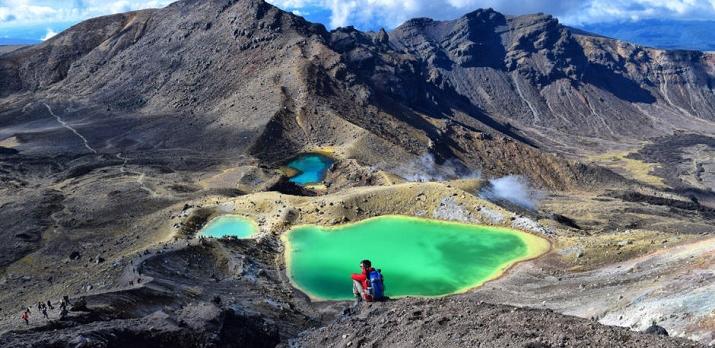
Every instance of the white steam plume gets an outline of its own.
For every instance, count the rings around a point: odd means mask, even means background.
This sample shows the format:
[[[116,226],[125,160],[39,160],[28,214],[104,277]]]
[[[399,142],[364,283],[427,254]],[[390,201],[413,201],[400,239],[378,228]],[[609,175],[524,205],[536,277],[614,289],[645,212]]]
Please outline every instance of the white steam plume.
[[[510,175],[499,178],[490,180],[488,185],[480,192],[480,197],[493,201],[505,201],[530,210],[536,210],[538,203],[544,196],[543,192],[532,187],[524,176]]]
[[[454,159],[450,159],[441,164],[437,164],[433,155],[428,153],[413,161],[403,164],[398,167],[386,170],[404,178],[409,181],[416,182],[439,181],[469,178],[479,178],[481,173],[473,171]]]

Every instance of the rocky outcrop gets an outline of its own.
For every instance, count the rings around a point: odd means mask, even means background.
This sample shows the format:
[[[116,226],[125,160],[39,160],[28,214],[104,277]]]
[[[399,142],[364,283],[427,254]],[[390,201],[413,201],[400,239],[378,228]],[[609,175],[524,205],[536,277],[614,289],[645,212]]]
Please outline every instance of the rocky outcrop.
[[[688,340],[654,336],[631,331],[626,328],[604,326],[589,320],[558,314],[548,310],[529,309],[475,302],[457,297],[446,299],[427,300],[421,299],[407,299],[394,302],[364,305],[340,318],[325,327],[308,330],[293,342],[297,346],[313,347],[318,346],[369,346],[373,345],[422,347],[467,346],[486,346],[553,347],[557,346],[624,347],[696,347],[701,346]]]
[[[570,146],[583,147],[584,142],[574,136],[589,137],[602,140],[623,140],[642,139],[670,132],[681,127],[713,132],[712,106],[715,98],[712,88],[713,70],[713,55],[699,52],[655,50],[601,37],[575,33],[548,15],[508,17],[491,10],[478,10],[456,20],[443,22],[426,19],[411,20],[391,32],[390,37],[394,46],[420,59],[421,76],[442,91],[449,91],[468,100],[469,104],[502,123],[510,123],[546,148],[565,149]],[[457,110],[457,98],[437,98],[434,103]],[[550,138],[547,134],[560,134]]]
[[[243,313],[232,309],[220,309],[213,304],[202,303],[184,309],[179,313],[172,315],[159,311],[140,319],[119,319],[104,321],[96,321],[83,325],[70,319],[50,323],[47,327],[38,328],[28,332],[17,331],[3,334],[0,338],[0,343],[4,346],[27,347],[122,347],[130,346],[152,347],[195,347],[200,346],[223,347],[274,347],[281,341],[277,329],[269,324],[261,316]]]

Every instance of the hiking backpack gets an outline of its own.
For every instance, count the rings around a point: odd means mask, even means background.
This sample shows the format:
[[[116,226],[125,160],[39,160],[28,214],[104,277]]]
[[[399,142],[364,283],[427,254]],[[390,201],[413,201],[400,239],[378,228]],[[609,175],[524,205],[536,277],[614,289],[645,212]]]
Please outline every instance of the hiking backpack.
[[[384,299],[384,289],[383,278],[380,270],[372,270],[368,275],[370,289],[369,290],[371,296],[374,301],[380,301]]]

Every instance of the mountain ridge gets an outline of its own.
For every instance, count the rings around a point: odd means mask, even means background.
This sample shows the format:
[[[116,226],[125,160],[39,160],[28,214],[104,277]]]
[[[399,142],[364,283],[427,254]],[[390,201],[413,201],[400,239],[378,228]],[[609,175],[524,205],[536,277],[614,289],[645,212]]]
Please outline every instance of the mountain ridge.
[[[1,93],[16,95],[20,101],[24,92],[32,91],[37,95],[46,94],[50,100],[53,94],[70,95],[80,103],[105,105],[108,110],[146,113],[176,113],[183,119],[196,119],[198,113],[203,124],[220,123],[237,127],[252,140],[254,152],[261,138],[280,139],[264,145],[287,149],[286,156],[299,151],[303,143],[322,143],[343,144],[352,138],[395,149],[393,145],[417,156],[432,148],[440,161],[456,155],[444,134],[454,131],[445,127],[446,118],[435,119],[408,105],[401,105],[383,89],[366,83],[358,65],[364,51],[354,50],[353,38],[343,38],[347,46],[340,48],[338,37],[351,30],[326,31],[322,25],[314,25],[261,1],[177,2],[164,9],[143,11],[99,18],[82,23],[40,45],[3,56],[1,64],[4,84]],[[508,137],[528,141],[505,126],[480,113],[463,100],[459,106],[478,116],[456,121],[468,133],[496,129]],[[415,58],[396,56],[383,40],[381,44],[391,56],[384,55],[393,66],[377,67],[403,73],[405,78],[440,93],[432,84],[422,82]],[[562,187],[570,180],[545,172],[570,172],[574,169],[546,169],[559,161],[547,160],[551,163],[538,171],[551,178],[538,181]],[[498,171],[528,172],[504,161]],[[369,164],[378,152],[384,158],[384,150],[373,148],[363,157]],[[413,94],[412,101],[432,107],[434,103],[424,99],[424,94]],[[348,124],[359,134],[347,135],[343,131]],[[527,153],[539,157],[533,150],[518,150],[514,154]],[[451,110],[432,108],[448,115]],[[397,96],[410,94],[395,89]],[[277,152],[267,147],[262,153]],[[95,33],[88,39],[84,39],[87,33]],[[320,134],[311,134],[311,126]],[[324,123],[336,123],[327,128]],[[50,63],[49,72],[43,68]],[[360,109],[345,106],[358,105]]]
[[[461,145],[446,137],[458,128],[480,138],[482,132],[513,139],[527,147],[536,146],[544,150],[566,154],[608,149],[615,144],[634,144],[679,130],[710,134],[715,128],[715,94],[713,90],[715,55],[652,50],[603,38],[575,35],[550,15],[505,16],[493,10],[476,10],[452,21],[413,19],[391,31],[364,33],[348,27],[331,31],[261,1],[212,1],[204,2],[179,1],[165,8],[96,18],[77,25],[42,44],[6,54],[0,58],[1,94],[20,96],[25,92],[71,95],[83,103],[105,105],[109,110],[147,113],[177,113],[193,119],[199,112],[207,123],[231,123],[245,131],[275,135],[276,129],[288,139],[286,144],[324,143],[344,143],[344,134],[321,126],[320,109],[336,123],[346,122],[367,131],[364,136],[380,143],[395,144],[412,155],[432,151],[440,162],[454,156],[469,167],[489,172]],[[493,174],[513,172],[527,174],[528,170],[506,162]],[[278,115],[290,99],[294,105],[286,118],[270,121],[267,115]],[[563,179],[548,179],[549,185],[564,187]],[[545,169],[531,179],[544,183]],[[322,134],[309,134],[311,125]]]
[[[419,19],[410,20],[387,34],[391,44],[400,49],[407,49],[409,38],[404,38],[411,31],[419,31],[417,23],[424,25],[426,30],[433,32],[417,42],[430,42],[429,35],[434,35],[440,30],[451,30],[451,35],[459,35],[450,39],[449,47],[442,47],[435,41],[431,50],[441,49],[448,60],[441,63],[463,68],[480,70],[472,73],[483,78],[496,72],[516,73],[506,87],[498,84],[482,84],[500,92],[510,92],[509,98],[498,98],[485,91],[486,97],[460,90],[459,85],[475,85],[474,77],[466,80],[448,79],[457,86],[459,96],[467,96],[472,104],[492,114],[498,114],[490,104],[500,107],[517,99],[542,99],[522,101],[520,107],[500,116],[538,122],[541,113],[553,116],[559,112],[549,110],[549,103],[564,104],[555,97],[538,98],[535,93],[550,93],[553,88],[569,88],[559,81],[566,80],[573,84],[592,85],[603,91],[609,92],[621,100],[651,104],[657,100],[652,91],[639,85],[648,85],[662,89],[662,85],[669,81],[656,81],[659,77],[637,75],[638,68],[629,64],[641,63],[635,58],[645,55],[644,62],[653,61],[658,54],[664,60],[681,58],[692,63],[709,62],[714,59],[705,53],[697,52],[683,53],[651,50],[605,39],[572,34],[553,17],[546,15],[534,15],[507,17],[492,10],[476,10],[450,22]],[[687,95],[670,97],[674,92],[663,93],[657,98],[676,112],[694,114],[712,111],[712,88],[707,95],[699,95],[705,102],[695,105],[681,105],[681,99]],[[439,77],[430,75],[440,70],[440,55],[432,56],[430,52],[411,50],[411,54],[417,56],[427,67],[418,78],[430,80]],[[33,82],[29,74],[19,77],[23,85],[19,90],[33,89],[58,82],[69,66],[50,68],[58,76],[49,76],[45,81]],[[50,41],[65,40],[73,31],[91,32],[87,27],[103,26],[98,21],[108,21],[112,18],[125,18],[109,16],[91,20]],[[124,41],[114,48],[121,51],[133,38],[127,37],[127,30],[138,30],[134,34],[141,38],[141,27],[127,22],[127,27],[109,35],[120,35]],[[598,110],[598,106],[591,107],[592,99],[569,108],[584,119],[586,112],[597,114],[608,110]],[[163,11],[175,8],[179,11],[200,11],[193,2],[176,2]],[[313,33],[330,40],[329,36],[339,34],[344,28],[328,32],[320,25],[312,24],[317,31]],[[150,10],[153,12],[136,12],[131,20],[141,21],[162,10]],[[651,123],[646,113],[631,109],[624,109],[646,123]],[[568,120],[559,122],[558,117],[552,117],[552,128],[568,125]],[[218,12],[242,2],[224,2]],[[350,61],[350,54],[359,56],[359,52],[347,52],[344,48],[338,50],[348,55],[342,59]],[[470,41],[469,34],[473,37],[491,37],[490,41]],[[712,76],[702,73],[706,88],[710,86]],[[590,58],[581,52],[585,46],[594,52]],[[88,45],[74,50],[81,56]],[[68,57],[65,53],[58,64],[66,64]],[[246,1],[245,6],[268,6]],[[587,93],[578,89],[566,92],[572,94]],[[611,117],[601,117],[607,128]],[[194,31],[198,28],[183,27],[178,30]],[[252,41],[269,39],[269,37],[252,37]],[[12,86],[3,88],[5,94],[13,90]],[[616,87],[619,83],[631,84],[625,88]],[[52,46],[51,41],[38,47]],[[533,120],[527,120],[523,115],[529,114]],[[282,12],[295,20],[297,16]],[[99,33],[97,39],[106,38]],[[203,21],[210,23],[204,14]],[[119,24],[106,22],[109,26]],[[36,52],[42,48],[29,49]],[[592,132],[601,137],[608,136]],[[32,73],[33,67],[26,67]],[[635,93],[626,93],[632,89]]]

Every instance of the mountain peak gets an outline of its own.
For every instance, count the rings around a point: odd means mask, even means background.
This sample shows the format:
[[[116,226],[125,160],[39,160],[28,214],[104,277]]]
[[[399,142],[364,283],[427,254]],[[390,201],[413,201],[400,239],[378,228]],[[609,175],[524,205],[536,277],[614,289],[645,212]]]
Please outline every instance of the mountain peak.
[[[504,15],[497,11],[492,8],[481,8],[467,13],[459,18],[473,18],[492,19],[498,17],[504,17]]]
[[[431,24],[436,22],[436,21],[430,18],[424,17],[416,17],[418,18],[413,18],[406,21],[399,26],[394,29],[395,30],[400,30],[398,29],[406,30],[412,28],[418,29],[423,28]]]

